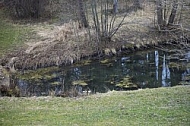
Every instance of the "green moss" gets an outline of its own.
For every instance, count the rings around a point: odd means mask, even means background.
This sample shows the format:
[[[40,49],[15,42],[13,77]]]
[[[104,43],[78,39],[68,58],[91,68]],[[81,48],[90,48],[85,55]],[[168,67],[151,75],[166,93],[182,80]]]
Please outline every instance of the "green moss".
[[[93,61],[89,60],[85,60],[81,63],[84,65],[88,65]]]
[[[114,85],[115,83],[115,81],[110,80],[108,81],[104,81],[105,83],[112,84]]]
[[[83,61],[79,61],[76,65],[75,63],[76,66],[81,66],[88,65],[93,62],[90,60],[81,60]]]
[[[130,88],[138,88],[138,86],[132,82],[131,78],[132,80],[132,78],[128,76],[127,76],[123,78],[124,79],[115,85],[122,88],[127,88],[125,89]]]
[[[81,80],[76,80],[78,81],[74,81],[73,80],[72,85],[79,85],[84,86],[88,85],[85,81]]]
[[[187,63],[186,68],[190,68],[190,63]]]
[[[118,77],[120,76],[116,74],[113,74],[109,76],[114,78],[116,77]]]
[[[130,43],[127,44],[123,47],[128,48],[134,48],[135,45]]]
[[[103,64],[107,64],[111,61],[108,59],[104,59],[106,60],[102,60],[99,62]]]
[[[84,81],[88,83],[93,81],[95,79],[91,78]]]
[[[190,81],[190,75],[188,75],[184,77],[184,81]]]
[[[190,85],[190,82],[186,81],[182,81],[178,84],[183,85]]]
[[[109,63],[104,65],[108,66],[106,67],[113,67],[113,63]]]
[[[169,68],[175,68],[180,69],[181,67],[181,65],[175,62],[170,62],[169,64]]]
[[[31,70],[27,71],[26,70],[24,74],[20,73],[20,75],[18,72],[17,77],[23,80],[37,80],[35,81],[42,79],[50,80],[51,79],[57,76],[55,75],[57,74],[51,74],[52,71],[58,71],[58,67],[50,67],[46,68],[42,68],[35,70]]]
[[[59,85],[61,83],[59,82],[52,82],[51,85]]]
[[[35,75],[30,78],[33,79],[38,79],[36,80],[40,79],[43,79],[43,76],[39,74],[35,74]]]

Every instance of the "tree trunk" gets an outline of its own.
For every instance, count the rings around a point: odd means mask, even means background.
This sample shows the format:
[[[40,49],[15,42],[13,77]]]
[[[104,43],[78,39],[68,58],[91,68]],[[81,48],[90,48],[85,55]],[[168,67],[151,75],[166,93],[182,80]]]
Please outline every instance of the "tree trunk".
[[[133,3],[135,11],[138,11],[136,10],[140,8],[140,1],[138,0],[134,0],[134,3]]]
[[[177,0],[175,0],[173,3],[173,5],[171,13],[169,18],[168,25],[173,24],[177,13],[178,4]]]
[[[38,18],[39,17],[39,13],[40,1],[39,0],[35,0],[33,1],[32,2],[32,6],[30,10],[31,12],[31,17]]]
[[[157,0],[157,4],[156,2],[157,6],[157,20],[158,26],[159,26],[163,25],[164,21],[163,20],[163,12],[162,14],[163,10],[162,5],[162,0]]]
[[[114,14],[118,13],[118,0],[113,0],[113,12]]]
[[[89,26],[88,22],[86,18],[84,6],[83,0],[78,0],[79,14],[79,19],[82,26],[79,27],[83,27],[87,28]]]

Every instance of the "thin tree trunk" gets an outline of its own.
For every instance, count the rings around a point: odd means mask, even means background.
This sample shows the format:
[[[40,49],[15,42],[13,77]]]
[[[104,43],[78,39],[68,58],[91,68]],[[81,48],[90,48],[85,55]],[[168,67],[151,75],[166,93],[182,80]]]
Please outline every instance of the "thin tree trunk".
[[[33,0],[32,2],[32,6],[30,10],[31,12],[31,17],[38,18],[39,16],[40,0]]]
[[[115,15],[118,11],[118,0],[113,0],[113,12]]]
[[[157,6],[157,22],[159,26],[163,25],[163,21],[164,23],[163,18],[163,12],[162,14],[163,10],[162,5],[162,0],[157,0],[157,4],[156,2]]]
[[[178,4],[177,0],[175,0],[173,3],[173,5],[171,13],[169,18],[168,25],[173,24],[176,16],[177,14]]]
[[[79,14],[80,20],[83,27],[87,28],[89,26],[88,22],[86,18],[85,11],[84,7],[83,0],[78,0]]]
[[[165,26],[167,23],[167,0],[164,0],[164,3],[163,8],[164,6],[163,11],[163,21],[165,22],[163,22]]]
[[[140,8],[140,1],[138,0],[134,0],[134,3],[133,3],[135,11],[138,11],[136,10]]]

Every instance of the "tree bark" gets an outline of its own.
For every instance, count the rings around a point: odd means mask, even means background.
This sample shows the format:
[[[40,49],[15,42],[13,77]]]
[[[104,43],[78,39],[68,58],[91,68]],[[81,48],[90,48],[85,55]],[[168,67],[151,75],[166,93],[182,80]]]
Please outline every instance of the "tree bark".
[[[118,0],[113,0],[113,12],[114,14],[118,13]]]
[[[89,25],[88,22],[86,18],[84,6],[83,0],[78,0],[79,16],[80,19],[79,19],[82,26],[79,27],[85,27],[86,29]]]
[[[159,26],[163,25],[164,21],[163,20],[163,12],[162,14],[163,10],[162,5],[162,0],[157,0],[157,4],[156,2],[157,6],[157,22]]]
[[[139,10],[140,6],[140,1],[138,0],[134,0],[134,3],[133,4],[135,8],[135,10],[136,12],[138,8]]]
[[[176,16],[178,7],[178,3],[177,0],[175,0],[173,3],[173,5],[171,13],[169,18],[168,25],[173,24]]]
[[[38,18],[39,16],[40,0],[35,0],[33,1],[32,2],[32,6],[30,10],[31,12],[31,17]]]

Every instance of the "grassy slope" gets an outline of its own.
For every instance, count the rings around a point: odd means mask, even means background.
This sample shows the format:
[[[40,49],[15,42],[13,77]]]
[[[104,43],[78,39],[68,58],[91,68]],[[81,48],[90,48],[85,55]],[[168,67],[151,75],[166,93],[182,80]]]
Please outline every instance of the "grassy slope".
[[[138,91],[118,92],[115,91],[103,94],[98,94],[80,98],[59,98],[55,97],[23,98],[0,98],[0,125],[51,125],[79,125],[83,126],[87,125],[100,126],[111,125],[115,126],[138,125],[144,126],[151,125],[159,125],[166,126],[170,125],[175,126],[190,126],[190,86],[178,86],[180,87],[165,88],[151,89],[147,89]]]
[[[1,56],[9,51],[13,50],[15,46],[19,46],[22,42],[23,43],[22,39],[20,38],[24,37],[20,35],[24,35],[26,32],[26,28],[20,26],[9,22],[9,19],[5,17],[4,13],[1,9],[0,11],[0,56]]]

